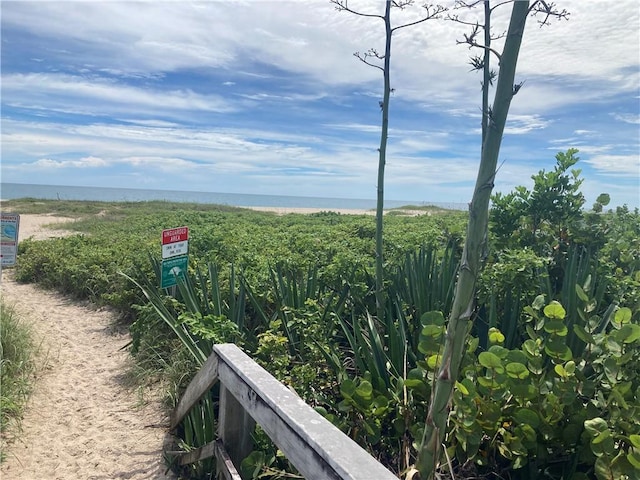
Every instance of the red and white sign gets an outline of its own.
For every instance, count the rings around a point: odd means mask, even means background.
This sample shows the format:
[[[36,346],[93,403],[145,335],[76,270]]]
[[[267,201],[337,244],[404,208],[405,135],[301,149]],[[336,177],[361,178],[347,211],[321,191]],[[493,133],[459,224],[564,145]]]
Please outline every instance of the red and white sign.
[[[188,254],[188,227],[180,227],[178,228],[163,230],[162,235],[162,258],[165,259]]]
[[[163,230],[162,235],[162,245],[164,245],[186,241],[188,240],[188,226],[170,229]]]

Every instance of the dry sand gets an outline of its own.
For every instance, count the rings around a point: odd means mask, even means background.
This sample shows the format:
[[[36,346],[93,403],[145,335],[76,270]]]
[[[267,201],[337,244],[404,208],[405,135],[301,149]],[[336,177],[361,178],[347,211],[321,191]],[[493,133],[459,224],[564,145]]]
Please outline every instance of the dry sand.
[[[168,419],[156,395],[145,389],[128,387],[124,379],[129,355],[123,348],[129,341],[129,334],[113,330],[114,316],[106,310],[96,310],[52,292],[44,291],[32,285],[15,283],[12,271],[5,269],[2,273],[2,299],[14,307],[23,319],[32,323],[37,342],[41,344],[42,360],[47,365],[37,378],[34,392],[27,407],[20,436],[8,447],[8,458],[0,467],[0,476],[3,480],[18,479],[30,480],[111,479],[172,479],[176,477],[165,473],[162,449],[168,426]],[[46,215],[21,215],[19,235],[21,239],[32,237],[38,239],[70,233],[47,229],[42,225],[68,220]]]

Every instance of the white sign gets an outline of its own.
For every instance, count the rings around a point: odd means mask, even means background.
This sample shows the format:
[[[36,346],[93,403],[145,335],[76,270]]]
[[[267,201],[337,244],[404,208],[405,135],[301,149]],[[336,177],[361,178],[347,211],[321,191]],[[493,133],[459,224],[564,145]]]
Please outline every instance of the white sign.
[[[165,259],[177,256],[184,255],[188,254],[188,240],[180,242],[166,244],[162,245],[162,258]]]
[[[2,267],[9,266],[13,266],[16,264],[18,240],[19,224],[20,215],[14,214],[2,213],[1,216],[0,227],[1,233],[0,256],[1,261],[0,263]]]

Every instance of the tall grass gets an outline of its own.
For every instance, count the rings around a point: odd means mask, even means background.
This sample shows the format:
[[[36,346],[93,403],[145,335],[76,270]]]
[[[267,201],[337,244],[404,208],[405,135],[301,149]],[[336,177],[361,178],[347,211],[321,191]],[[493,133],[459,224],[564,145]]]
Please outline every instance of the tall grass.
[[[7,444],[21,433],[21,420],[26,403],[31,392],[37,366],[35,355],[36,350],[31,329],[16,313],[12,307],[7,305],[0,298],[0,458],[0,462],[5,461]]]

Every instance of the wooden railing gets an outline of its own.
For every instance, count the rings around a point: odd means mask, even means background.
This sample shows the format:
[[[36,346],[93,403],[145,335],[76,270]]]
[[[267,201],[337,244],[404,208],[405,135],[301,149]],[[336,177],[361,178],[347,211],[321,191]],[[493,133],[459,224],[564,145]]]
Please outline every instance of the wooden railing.
[[[221,344],[214,347],[212,354],[191,382],[171,416],[171,429],[175,429],[193,406],[208,392],[217,381],[221,382],[217,440],[194,451],[179,454],[178,462],[183,465],[215,456],[219,478],[230,480],[240,480],[236,466],[252,451],[251,436],[257,422],[271,439],[305,478],[311,480],[398,480],[395,476],[331,423],[306,404],[293,392],[278,381],[233,344]]]

